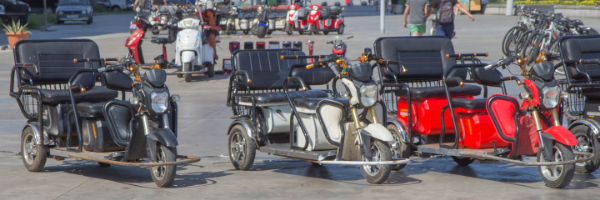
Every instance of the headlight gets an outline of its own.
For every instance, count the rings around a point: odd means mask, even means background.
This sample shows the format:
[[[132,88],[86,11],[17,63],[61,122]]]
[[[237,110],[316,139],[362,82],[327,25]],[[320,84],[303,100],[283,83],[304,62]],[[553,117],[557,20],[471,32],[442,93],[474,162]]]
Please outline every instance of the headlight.
[[[561,94],[561,91],[559,87],[557,86],[555,87],[547,87],[543,88],[543,103],[544,107],[549,108],[549,109],[552,108],[556,107],[558,105]]]
[[[87,10],[82,10],[82,14],[87,14]]]
[[[375,84],[371,85],[364,85],[360,87],[360,100],[364,107],[369,107],[375,104],[375,102],[378,100],[377,85]]]
[[[141,10],[140,6],[139,8],[138,6],[135,11],[136,12],[140,12]]]
[[[65,13],[62,11],[58,11],[58,15],[63,15]]]
[[[152,103],[152,108],[154,112],[159,113],[163,113],[167,110],[168,106],[168,94],[165,92],[161,93],[157,93],[153,92],[151,95]]]

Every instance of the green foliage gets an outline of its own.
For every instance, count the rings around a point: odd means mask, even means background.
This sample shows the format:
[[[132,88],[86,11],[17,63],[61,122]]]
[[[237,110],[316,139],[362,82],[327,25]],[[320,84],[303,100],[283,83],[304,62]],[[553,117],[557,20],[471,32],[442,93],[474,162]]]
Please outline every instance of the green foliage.
[[[16,24],[15,21],[12,21],[12,24],[7,25],[5,24],[1,24],[4,26],[5,32],[12,33],[31,33],[25,29],[28,25],[29,24],[21,25],[20,20],[17,20]]]
[[[588,0],[520,0],[512,2],[516,5],[529,5],[536,4],[557,5],[571,5],[590,6],[595,6],[599,4],[600,4],[600,1]],[[490,0],[488,4],[506,4],[506,0]]]
[[[109,12],[104,6],[96,5],[95,4],[91,7],[93,7],[93,12],[96,13],[102,13]]]
[[[36,28],[44,26],[44,16],[43,14],[35,13],[30,13],[27,20],[27,24],[29,24],[29,27],[32,28]],[[47,23],[49,24],[53,23],[57,21],[57,18],[55,13],[48,13],[47,18]]]

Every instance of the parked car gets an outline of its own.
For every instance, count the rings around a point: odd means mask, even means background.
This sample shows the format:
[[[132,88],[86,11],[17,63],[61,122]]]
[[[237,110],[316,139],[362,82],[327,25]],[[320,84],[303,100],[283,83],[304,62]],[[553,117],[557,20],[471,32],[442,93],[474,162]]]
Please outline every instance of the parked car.
[[[107,10],[111,10],[111,4],[110,0],[96,0],[96,4],[97,6],[101,6],[105,8]]]
[[[44,9],[44,1],[42,0],[19,0],[27,4],[31,7],[31,11],[35,13],[43,13]],[[46,8],[48,12],[49,13],[53,13],[55,10],[59,2],[59,0],[46,0]]]
[[[57,24],[62,24],[66,21],[84,21],[88,24],[91,24],[93,21],[93,9],[91,3],[87,0],[61,0],[56,10],[57,18]]]
[[[27,21],[28,15],[31,11],[30,7],[27,3],[19,1],[11,0],[0,0],[0,9],[4,12],[1,14],[10,13],[25,13],[14,20],[20,20],[20,24],[25,24]],[[7,16],[2,16],[4,17],[0,17],[2,21],[2,23],[6,24],[10,23],[11,18]]]

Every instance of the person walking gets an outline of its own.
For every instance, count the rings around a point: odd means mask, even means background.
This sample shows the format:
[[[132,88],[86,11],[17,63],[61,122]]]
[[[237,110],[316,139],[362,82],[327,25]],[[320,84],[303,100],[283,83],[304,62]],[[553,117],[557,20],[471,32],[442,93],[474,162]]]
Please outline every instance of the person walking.
[[[453,8],[455,7],[459,10],[467,15],[474,22],[474,17],[456,0],[434,0],[431,7],[430,14],[434,10],[438,10],[437,15],[437,25],[435,29],[436,35],[440,36],[444,36],[450,39],[452,39],[454,32],[455,27],[454,22],[455,12],[454,14]]]
[[[391,14],[397,14],[396,11],[396,10],[398,3],[399,0],[390,0],[391,8]]]
[[[426,20],[431,13],[429,7],[429,0],[407,0],[405,9],[404,14],[404,28],[408,28],[411,36],[422,36],[426,31]]]

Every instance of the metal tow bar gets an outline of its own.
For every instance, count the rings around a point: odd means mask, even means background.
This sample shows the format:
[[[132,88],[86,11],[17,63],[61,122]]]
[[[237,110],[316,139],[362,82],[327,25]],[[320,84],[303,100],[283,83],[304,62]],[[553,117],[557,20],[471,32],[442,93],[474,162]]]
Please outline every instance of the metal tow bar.
[[[347,165],[389,165],[406,164],[410,163],[410,160],[408,159],[395,160],[397,159],[390,161],[377,161],[373,162],[355,161],[317,161],[318,164],[328,164]]]
[[[592,154],[594,153],[582,152],[573,152],[575,156],[576,155],[582,155],[585,157],[583,158],[568,161],[554,162],[527,162],[505,158],[484,154],[480,154],[468,152],[462,152],[461,151],[460,156],[465,157],[494,160],[501,161],[514,164],[528,166],[550,166],[570,164],[579,163],[587,161],[592,159],[594,155]]]
[[[186,159],[186,160],[171,162],[162,162],[160,163],[156,162],[151,163],[131,162],[127,162],[117,161],[99,158],[89,156],[85,156],[73,154],[70,154],[69,157],[72,158],[100,162],[109,164],[125,166],[138,167],[153,167],[157,166],[174,165],[188,164],[198,162],[201,160],[199,157],[192,156],[178,155],[177,158],[180,159]]]

